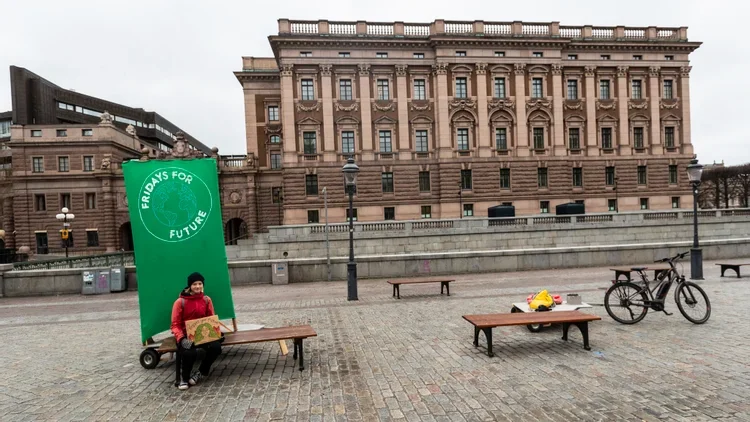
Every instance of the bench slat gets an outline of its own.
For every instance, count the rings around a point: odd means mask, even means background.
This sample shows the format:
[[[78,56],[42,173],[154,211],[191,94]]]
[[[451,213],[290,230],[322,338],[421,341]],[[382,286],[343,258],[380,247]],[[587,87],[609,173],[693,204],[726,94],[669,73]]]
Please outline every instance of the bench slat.
[[[454,279],[436,278],[431,278],[427,279],[396,279],[387,281],[388,284],[409,284],[432,283],[439,283],[437,282],[443,283],[443,282],[447,283],[454,282]]]
[[[492,314],[464,315],[463,318],[478,328],[489,328],[501,326],[513,326],[518,325],[567,323],[586,322],[590,321],[601,320],[599,316],[583,313],[579,311],[565,311],[553,312],[548,312],[510,313]]]
[[[318,335],[310,325],[297,326],[273,328],[264,328],[259,330],[243,331],[239,331],[235,333],[226,333],[222,346],[235,345],[262,342],[314,337]],[[157,351],[161,353],[172,352],[176,351],[176,343],[174,337],[169,337],[162,342]]]

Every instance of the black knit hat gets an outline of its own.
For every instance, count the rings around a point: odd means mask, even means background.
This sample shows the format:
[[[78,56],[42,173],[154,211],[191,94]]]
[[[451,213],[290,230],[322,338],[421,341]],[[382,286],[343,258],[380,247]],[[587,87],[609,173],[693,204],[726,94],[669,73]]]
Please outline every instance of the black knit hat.
[[[203,276],[199,273],[197,272],[193,272],[195,273],[190,274],[187,279],[187,285],[188,289],[194,282],[199,281],[205,283],[205,280]]]

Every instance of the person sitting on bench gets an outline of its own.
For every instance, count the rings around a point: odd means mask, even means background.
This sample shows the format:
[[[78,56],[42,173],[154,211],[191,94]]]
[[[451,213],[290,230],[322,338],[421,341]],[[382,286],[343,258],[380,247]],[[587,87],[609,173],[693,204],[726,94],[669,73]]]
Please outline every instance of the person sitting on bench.
[[[215,314],[213,303],[209,297],[203,293],[205,279],[200,273],[196,272],[189,275],[187,281],[187,287],[181,291],[180,296],[175,302],[172,309],[171,328],[178,348],[177,353],[181,354],[182,372],[182,377],[178,387],[181,390],[187,390],[190,386],[195,385],[203,378],[208,376],[211,366],[221,352],[221,341],[214,341],[197,346],[187,337],[185,321],[211,316]],[[199,366],[199,370],[191,373],[192,368],[197,356],[197,347],[206,350],[206,355]]]

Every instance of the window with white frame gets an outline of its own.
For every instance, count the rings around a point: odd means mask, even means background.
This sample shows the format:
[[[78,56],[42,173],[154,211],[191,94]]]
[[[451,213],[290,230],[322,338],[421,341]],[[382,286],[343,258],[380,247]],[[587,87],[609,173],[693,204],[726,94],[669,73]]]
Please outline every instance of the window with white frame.
[[[545,128],[538,127],[534,127],[533,130],[533,140],[534,148],[540,150],[545,148],[544,129]]]
[[[341,131],[342,147],[342,153],[347,154],[352,154],[355,152],[355,148],[354,131]]]
[[[271,135],[269,139],[270,143],[273,144],[280,144],[280,136],[278,135]]]
[[[580,150],[580,128],[568,128],[568,134],[569,148],[572,150]]]
[[[351,79],[340,79],[339,82],[339,99],[343,101],[349,101],[353,99],[352,83]]]
[[[460,151],[469,151],[469,128],[457,128],[457,149]]]
[[[582,187],[583,185],[583,175],[582,168],[580,167],[574,167],[572,170],[572,178],[573,186],[576,187]]]
[[[506,79],[503,77],[498,77],[494,79],[494,97],[497,98],[506,98]]]
[[[304,101],[310,101],[315,100],[314,87],[314,83],[313,79],[301,79],[301,86],[302,93],[301,98]]]
[[[610,81],[605,79],[601,80],[600,81],[600,97],[598,97],[602,100],[609,100],[610,98]]]
[[[416,59],[423,59],[425,58],[424,53],[413,53],[413,58]]]
[[[507,133],[507,129],[503,127],[504,128],[496,128],[495,132],[496,150],[508,150]]]
[[[578,98],[578,81],[575,79],[569,79],[567,82],[567,99],[570,100],[577,100]]]
[[[603,149],[611,149],[613,148],[612,141],[612,128],[608,127],[604,127],[606,128],[601,128],[601,144]]]
[[[548,186],[548,169],[545,167],[541,167],[539,168],[538,169],[538,188],[547,188]]]
[[[278,121],[279,119],[279,107],[277,106],[268,106],[268,120],[271,121]]]
[[[317,147],[316,143],[317,133],[315,132],[303,132],[303,142],[304,154],[309,155],[317,154]]]
[[[670,79],[666,79],[663,83],[663,98],[666,99],[673,99],[673,81]]]
[[[271,155],[270,153],[271,169],[277,170],[275,169],[281,169],[281,154],[276,153],[272,153]]]
[[[639,149],[645,148],[644,147],[644,128],[642,127],[634,127],[633,130],[633,134],[634,148]]]
[[[421,206],[421,218],[426,219],[432,218],[431,217],[431,206]]]
[[[392,145],[391,130],[379,130],[379,139],[380,151],[378,152],[384,153],[388,153],[392,152]]]
[[[670,148],[676,147],[675,146],[675,128],[671,126],[668,126],[664,128],[664,141],[665,147]]]
[[[453,95],[457,98],[467,98],[468,94],[467,93],[467,77],[457,77],[455,80],[455,95]]]
[[[642,81],[638,79],[635,79],[631,81],[631,98],[634,99],[638,100],[642,99]]]
[[[511,183],[511,173],[509,168],[504,168],[500,169],[500,188],[503,189],[510,189]]]
[[[416,152],[423,153],[428,152],[428,130],[415,130],[415,142]]]
[[[542,98],[543,96],[543,78],[533,78],[532,81],[532,98]]]
[[[377,91],[377,100],[390,100],[389,85],[389,79],[377,79],[376,83]]]
[[[414,87],[413,98],[415,100],[426,100],[426,81],[423,79],[416,79],[412,82]]]

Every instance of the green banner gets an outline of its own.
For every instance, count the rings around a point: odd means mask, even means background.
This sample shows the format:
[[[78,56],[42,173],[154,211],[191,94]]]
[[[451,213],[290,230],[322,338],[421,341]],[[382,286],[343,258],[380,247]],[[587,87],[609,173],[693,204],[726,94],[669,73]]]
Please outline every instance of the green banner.
[[[170,329],[172,305],[186,285],[187,275],[199,271],[205,278],[205,293],[212,298],[219,319],[235,318],[224,240],[216,161],[212,159],[188,159],[183,160],[157,160],[124,162],[123,167],[134,245],[137,272],[142,341]]]

